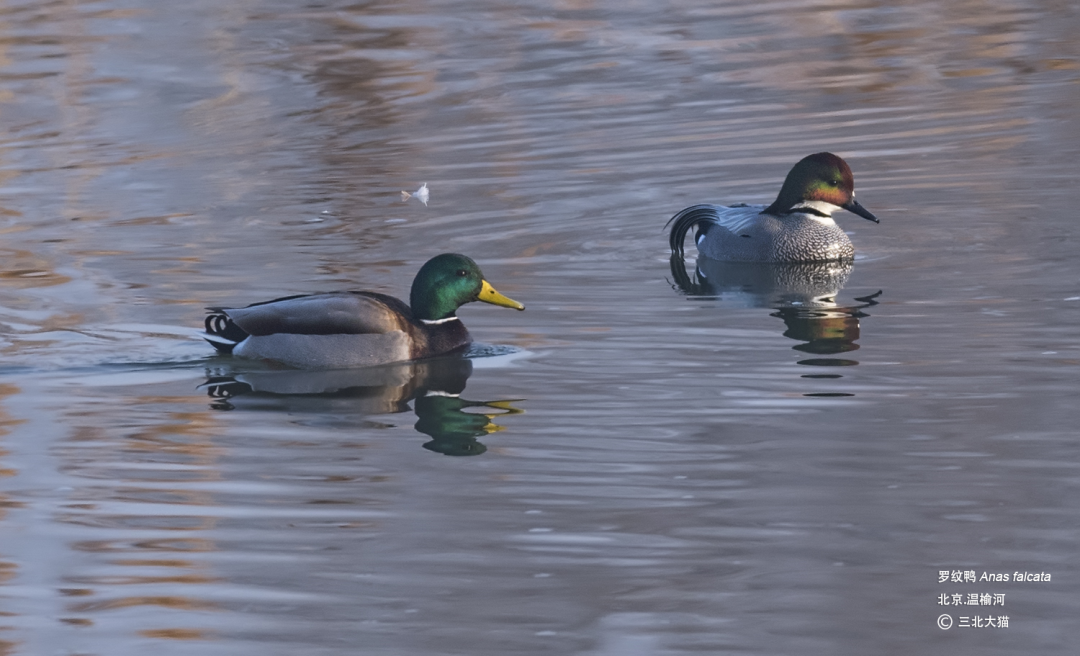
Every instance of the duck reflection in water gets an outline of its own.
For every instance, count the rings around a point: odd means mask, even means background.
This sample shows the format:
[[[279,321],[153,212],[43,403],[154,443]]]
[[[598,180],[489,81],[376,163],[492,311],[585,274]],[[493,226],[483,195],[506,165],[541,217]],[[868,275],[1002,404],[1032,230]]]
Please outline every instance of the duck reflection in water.
[[[490,401],[469,401],[460,397],[473,370],[472,360],[457,355],[360,369],[338,370],[266,370],[211,376],[201,387],[213,400],[211,407],[218,410],[246,409],[313,414],[336,417],[377,415],[407,412],[411,400],[417,417],[416,430],[433,438],[422,446],[431,451],[453,456],[481,455],[488,448],[476,438],[505,429],[492,421],[498,416],[523,413],[510,404],[521,399]],[[367,427],[386,427],[374,422],[363,422]],[[482,408],[487,410],[469,412],[468,408]]]
[[[673,253],[670,263],[675,288],[687,295],[716,298],[727,306],[772,308],[776,311],[769,315],[782,319],[786,327],[783,336],[802,342],[792,349],[819,356],[832,356],[859,350],[860,320],[869,316],[862,310],[877,304],[876,298],[883,292],[853,299],[858,303],[842,307],[835,299],[846,283],[853,268],[852,260],[825,262],[788,263],[724,262],[702,257],[698,259],[693,276],[688,275],[683,257]],[[856,360],[833,357],[817,357],[801,360],[797,364],[812,366],[849,366],[858,364]],[[839,374],[805,374],[803,378],[841,378]],[[842,394],[813,394],[817,396]]]

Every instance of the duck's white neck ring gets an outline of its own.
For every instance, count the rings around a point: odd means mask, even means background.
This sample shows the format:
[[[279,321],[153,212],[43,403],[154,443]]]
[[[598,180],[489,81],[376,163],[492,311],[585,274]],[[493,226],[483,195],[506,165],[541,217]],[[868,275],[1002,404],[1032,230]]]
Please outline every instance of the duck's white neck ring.
[[[420,319],[421,323],[428,325],[438,325],[446,323],[452,321],[457,321],[460,319],[456,316],[452,316],[437,320],[432,320]]]
[[[425,392],[425,397],[438,397],[459,398],[460,395],[439,390],[429,390]]]
[[[834,212],[843,208],[825,201],[815,200],[802,201],[791,207],[788,213],[800,213],[809,214],[824,218],[830,218]]]

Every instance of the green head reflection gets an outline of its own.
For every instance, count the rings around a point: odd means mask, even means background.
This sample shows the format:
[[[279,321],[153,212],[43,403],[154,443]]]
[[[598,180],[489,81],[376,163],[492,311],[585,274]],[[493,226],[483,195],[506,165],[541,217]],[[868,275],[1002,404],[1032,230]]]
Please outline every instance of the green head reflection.
[[[510,405],[512,401],[471,402],[456,396],[429,392],[415,400],[415,410],[418,420],[414,426],[416,430],[434,438],[422,446],[426,449],[451,456],[468,456],[483,454],[488,448],[476,438],[505,429],[496,423],[492,420],[502,415],[518,414],[524,412]],[[470,408],[496,410],[498,412],[466,411]]]

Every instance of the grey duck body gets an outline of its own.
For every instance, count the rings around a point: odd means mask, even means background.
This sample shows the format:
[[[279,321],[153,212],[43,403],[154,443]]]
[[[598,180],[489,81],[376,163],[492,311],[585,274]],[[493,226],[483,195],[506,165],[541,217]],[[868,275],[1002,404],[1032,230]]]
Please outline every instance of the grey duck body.
[[[209,307],[203,337],[220,352],[248,358],[269,360],[304,369],[346,369],[421,359],[455,351],[471,343],[471,336],[455,313],[461,305],[477,301],[523,310],[523,305],[500,294],[486,281],[476,263],[465,255],[444,253],[426,262],[414,279],[408,305],[394,297],[374,292],[351,291],[291,296],[238,308]]]
[[[333,369],[363,367],[392,362],[419,359],[433,353],[446,353],[470,344],[471,336],[457,317],[436,325],[425,325],[415,319],[409,306],[394,297],[372,292],[336,292],[285,298],[236,309],[213,308],[223,314],[249,335],[231,350],[234,355],[248,358],[273,360],[290,366],[308,369]]]
[[[876,223],[878,219],[855,200],[853,176],[847,164],[839,157],[830,153],[819,153],[802,158],[788,173],[777,199],[768,207],[740,204],[729,206],[706,204],[691,206],[677,213],[669,222],[671,226],[669,242],[673,254],[682,256],[685,234],[696,226],[695,242],[700,253],[709,258],[722,261],[793,263],[849,260],[854,257],[854,248],[849,238],[831,217],[834,212],[843,209]]]
[[[854,258],[854,248],[848,236],[831,218],[798,212],[777,216],[764,212],[764,206],[741,206],[727,207],[711,205],[700,205],[685,209],[675,217],[674,222],[693,220],[698,226],[695,241],[701,255],[721,261],[770,262],[801,262],[844,260]]]

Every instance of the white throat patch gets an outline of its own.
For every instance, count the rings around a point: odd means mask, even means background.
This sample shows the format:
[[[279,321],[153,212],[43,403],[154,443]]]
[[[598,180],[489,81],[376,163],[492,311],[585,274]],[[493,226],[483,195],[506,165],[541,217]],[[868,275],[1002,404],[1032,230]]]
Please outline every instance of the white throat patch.
[[[818,200],[809,200],[800,202],[792,207],[792,212],[800,212],[803,210],[810,210],[827,215],[823,216],[810,212],[802,212],[809,218],[827,225],[836,225],[831,216],[834,212],[843,208],[827,202]]]

